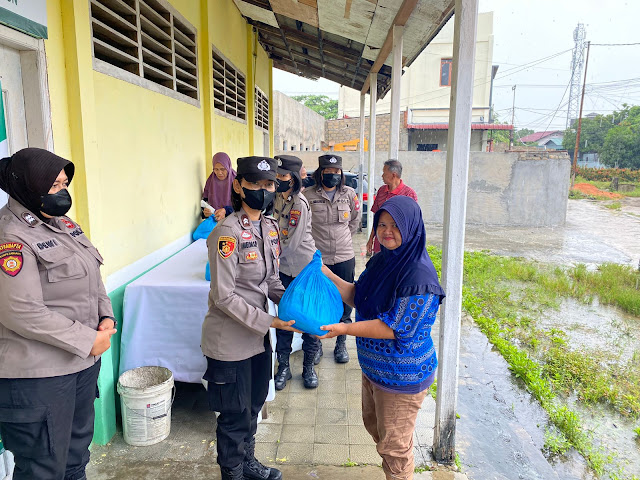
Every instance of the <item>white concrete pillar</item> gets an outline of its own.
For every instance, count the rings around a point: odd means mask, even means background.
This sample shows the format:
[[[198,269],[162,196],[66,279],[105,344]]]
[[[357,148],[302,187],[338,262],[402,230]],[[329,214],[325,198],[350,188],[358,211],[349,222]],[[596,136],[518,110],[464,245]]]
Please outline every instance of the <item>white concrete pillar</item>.
[[[373,205],[374,195],[374,180],[376,175],[375,168],[375,154],[376,132],[376,112],[377,90],[377,73],[370,73],[370,84],[369,88],[370,98],[370,130],[368,146],[369,146],[368,169],[368,193],[367,232],[367,238],[370,238],[373,221],[373,214],[371,211],[371,206]]]
[[[389,159],[398,159],[400,128],[400,110],[401,88],[402,66],[403,32],[404,26],[393,25],[392,70],[390,124]]]
[[[440,331],[438,355],[436,414],[433,449],[435,459],[439,462],[452,464],[455,457],[455,440],[458,367],[459,356],[464,244],[468,177],[468,162],[470,150],[471,121],[478,7],[478,0],[455,0],[454,41],[447,157],[445,180],[444,219],[442,274],[442,284],[447,296],[442,305],[440,316]]]
[[[359,158],[358,181],[358,191],[357,193],[360,200],[361,204],[363,204],[363,181],[365,162],[365,153],[364,149],[365,137],[365,94],[361,94],[360,99],[360,124],[359,147]]]

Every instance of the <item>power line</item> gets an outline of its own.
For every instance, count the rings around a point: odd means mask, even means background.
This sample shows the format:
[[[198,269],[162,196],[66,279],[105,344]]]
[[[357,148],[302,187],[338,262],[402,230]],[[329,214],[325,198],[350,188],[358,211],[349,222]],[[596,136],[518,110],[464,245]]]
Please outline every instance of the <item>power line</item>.
[[[593,43],[590,45],[595,46],[633,46],[640,45],[640,42],[635,42],[637,43],[627,43],[607,44],[597,44]]]

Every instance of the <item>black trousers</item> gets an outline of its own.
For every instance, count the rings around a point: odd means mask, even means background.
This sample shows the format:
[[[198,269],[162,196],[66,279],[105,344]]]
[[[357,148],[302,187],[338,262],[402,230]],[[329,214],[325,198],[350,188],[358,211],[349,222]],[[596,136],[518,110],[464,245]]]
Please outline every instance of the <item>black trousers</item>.
[[[217,440],[217,462],[221,467],[234,468],[243,462],[245,455],[245,444],[252,441],[257,429],[257,421],[258,415],[266,399],[272,372],[271,357],[272,353],[268,333],[264,340],[265,351],[248,359],[234,362],[217,360],[207,357],[207,370],[203,378],[208,381],[208,397],[210,409],[219,413],[216,432]]]
[[[332,265],[326,265],[332,272],[345,281],[353,283],[355,276],[355,257],[352,259]],[[343,302],[343,314],[340,320],[341,323],[351,323],[351,319],[350,319],[353,308]]]
[[[90,454],[88,448],[93,438],[94,426],[94,401],[98,395],[97,380],[100,369],[100,360],[96,364],[78,373],[55,377],[19,379],[0,379],[0,435],[6,448],[14,454],[15,460],[14,480],[40,479],[53,480],[78,480],[85,479],[85,468],[89,461]]]
[[[277,355],[289,355],[292,350],[292,341],[294,332],[278,329],[276,329],[276,335],[277,341],[275,350]],[[320,341],[313,336],[303,332],[302,336],[303,344],[302,348],[304,353],[308,356],[314,357],[317,351],[320,347]],[[281,272],[280,271],[279,275],[285,289],[290,285],[294,278]]]

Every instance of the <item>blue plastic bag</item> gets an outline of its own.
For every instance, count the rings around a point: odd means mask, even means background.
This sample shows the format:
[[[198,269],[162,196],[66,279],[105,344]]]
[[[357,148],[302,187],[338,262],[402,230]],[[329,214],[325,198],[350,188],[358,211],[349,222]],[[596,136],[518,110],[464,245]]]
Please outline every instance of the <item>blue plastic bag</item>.
[[[278,317],[284,321],[295,320],[294,328],[310,334],[321,336],[328,332],[319,329],[320,326],[338,323],[343,313],[343,304],[339,291],[332,281],[321,272],[322,263],[320,251],[316,251],[311,261],[292,282],[286,290],[279,304]]]
[[[206,239],[210,234],[217,224],[214,217],[212,215],[201,222],[198,226],[194,232],[192,236],[194,241],[204,238]]]
[[[210,269],[210,263],[211,262],[207,261],[205,269],[205,279],[206,281],[210,281],[211,280]]]

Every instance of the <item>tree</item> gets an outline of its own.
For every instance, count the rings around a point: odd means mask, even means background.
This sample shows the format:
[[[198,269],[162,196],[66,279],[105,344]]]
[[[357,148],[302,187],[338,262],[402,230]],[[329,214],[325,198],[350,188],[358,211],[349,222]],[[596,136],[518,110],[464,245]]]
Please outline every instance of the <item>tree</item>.
[[[609,129],[605,137],[603,145],[600,150],[600,159],[605,165],[620,168],[640,169],[640,106],[629,107],[625,105],[625,109],[621,112],[621,119],[619,123]]]
[[[325,95],[299,95],[290,97],[301,103],[321,115],[326,119],[333,119],[337,118],[338,110],[338,100],[333,100]]]

